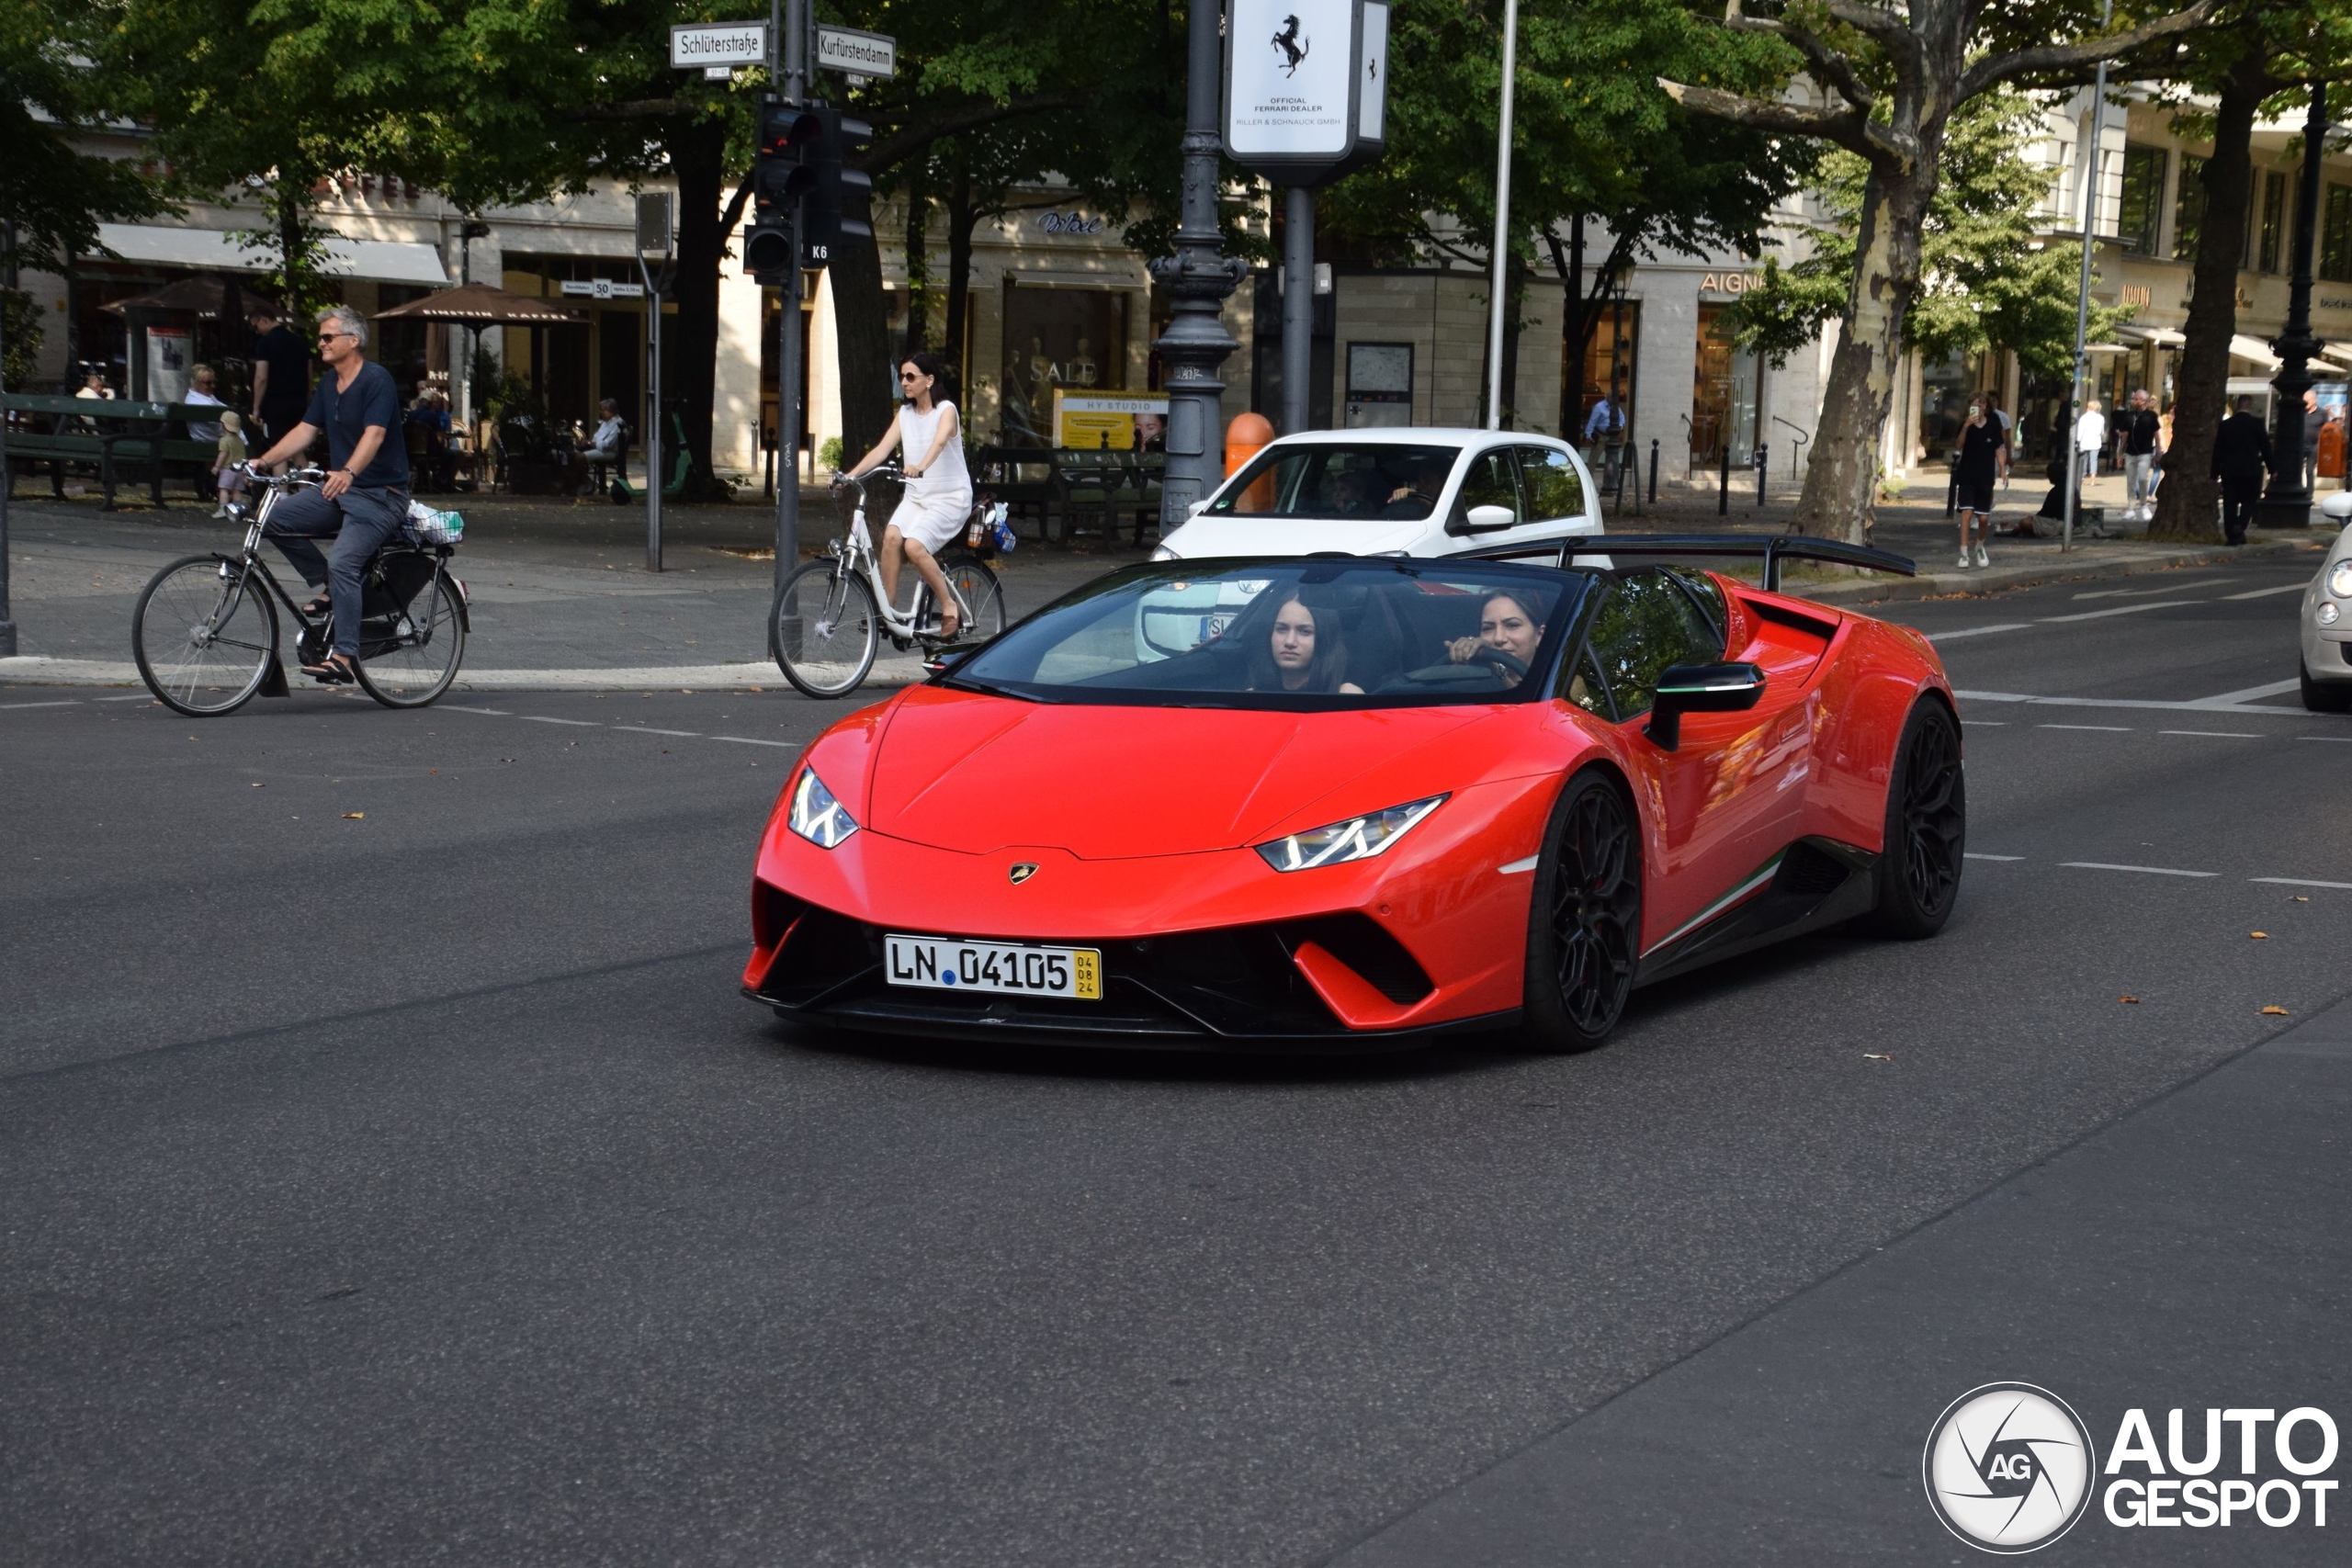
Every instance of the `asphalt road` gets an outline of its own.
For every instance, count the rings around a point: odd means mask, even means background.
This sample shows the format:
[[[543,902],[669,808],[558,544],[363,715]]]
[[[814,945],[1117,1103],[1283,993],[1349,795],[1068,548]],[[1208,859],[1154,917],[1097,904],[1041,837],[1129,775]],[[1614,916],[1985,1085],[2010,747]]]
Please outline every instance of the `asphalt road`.
[[[2340,1329],[2352,1289],[2342,1142],[2352,1022],[2319,1017],[2352,989],[2352,833],[2344,808],[2352,724],[2257,692],[2294,674],[2295,569],[2249,564],[1893,609],[1938,637],[1965,698],[1973,852],[1955,920],[1925,945],[1825,936],[1644,993],[1607,1050],[1571,1059],[1468,1047],[1364,1065],[884,1049],[792,1031],[737,997],[751,850],[796,746],[837,712],[781,694],[516,695],[401,715],[316,692],[204,724],[90,690],[0,689],[0,824],[11,847],[0,917],[0,1562],[964,1563],[1947,1562],[1968,1557],[1921,1499],[1918,1449],[1942,1404],[1978,1382],[2022,1378],[2068,1396],[2106,1446],[2130,1406],[2260,1405],[2351,1408]],[[2327,1529],[2122,1531],[2093,1515],[2048,1560],[2329,1562]]]

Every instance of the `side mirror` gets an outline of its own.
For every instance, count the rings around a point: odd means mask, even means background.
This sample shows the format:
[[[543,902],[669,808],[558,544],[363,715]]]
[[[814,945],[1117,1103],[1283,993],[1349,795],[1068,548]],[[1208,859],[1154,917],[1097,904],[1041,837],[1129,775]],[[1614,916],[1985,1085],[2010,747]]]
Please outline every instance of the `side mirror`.
[[[1511,508],[1497,504],[1483,504],[1468,508],[1464,522],[1465,530],[1471,532],[1492,531],[1514,526],[1516,520]]]
[[[2352,491],[2342,491],[2329,496],[2320,502],[2320,510],[2323,515],[2334,522],[2341,524],[2352,519]]]
[[[1680,665],[1668,668],[1658,678],[1645,735],[1662,750],[1671,751],[1679,747],[1680,716],[1686,713],[1739,712],[1755,708],[1766,688],[1766,673],[1753,663],[1728,662],[1699,665]]]

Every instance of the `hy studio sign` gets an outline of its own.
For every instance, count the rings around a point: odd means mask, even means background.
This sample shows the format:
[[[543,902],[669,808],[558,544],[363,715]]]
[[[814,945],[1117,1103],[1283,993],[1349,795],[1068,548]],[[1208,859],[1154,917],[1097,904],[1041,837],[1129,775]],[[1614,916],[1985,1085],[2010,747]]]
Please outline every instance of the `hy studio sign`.
[[[1388,6],[1385,0],[1232,0],[1226,29],[1224,147],[1231,159],[1282,186],[1317,186],[1377,159],[1385,145],[1385,101],[1387,75]]]

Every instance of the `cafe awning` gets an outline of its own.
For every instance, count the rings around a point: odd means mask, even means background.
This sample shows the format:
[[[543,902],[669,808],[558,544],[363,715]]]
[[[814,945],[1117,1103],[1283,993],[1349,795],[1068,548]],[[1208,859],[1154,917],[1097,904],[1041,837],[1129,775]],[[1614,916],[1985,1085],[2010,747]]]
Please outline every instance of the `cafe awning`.
[[[231,278],[187,278],[152,292],[107,304],[101,308],[110,313],[126,316],[134,311],[189,315],[207,320],[243,317],[257,307],[277,313],[277,301]]]
[[[446,289],[377,313],[375,320],[413,319],[473,325],[550,326],[588,324],[553,301],[510,292],[485,283],[471,283]]]
[[[248,250],[234,232],[204,229],[157,225],[101,223],[98,230],[101,245],[125,260],[216,272],[260,272],[267,269],[267,253]],[[330,235],[320,243],[320,271],[327,276],[390,283],[440,285],[447,279],[436,247],[421,243],[356,240]]]
[[[2252,361],[2267,371],[2278,371],[2282,363],[2263,341],[2245,334],[2233,336],[2230,353],[2232,357]],[[2336,376],[2352,375],[2351,355],[2346,355],[2335,344],[2323,344],[2324,355],[2314,355],[2308,362],[2309,367]]]

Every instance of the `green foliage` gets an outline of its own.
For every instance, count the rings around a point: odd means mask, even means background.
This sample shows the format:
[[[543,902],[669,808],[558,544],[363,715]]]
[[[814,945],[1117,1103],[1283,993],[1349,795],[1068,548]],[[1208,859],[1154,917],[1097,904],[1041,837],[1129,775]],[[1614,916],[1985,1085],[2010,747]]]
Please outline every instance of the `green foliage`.
[[[839,471],[843,467],[844,459],[843,443],[839,436],[832,436],[825,439],[820,446],[818,456],[819,471]]]
[[[2030,376],[2065,375],[2071,364],[2081,251],[2078,243],[2046,243],[2037,236],[2037,212],[2055,175],[2024,156],[2039,128],[2041,108],[2027,95],[1997,91],[1973,99],[1954,113],[1945,147],[1940,178],[1921,233],[1921,284],[1904,322],[1904,344],[1931,359],[2012,349]],[[1859,155],[1835,149],[1823,156],[1817,190],[1831,221],[1815,233],[1813,254],[1790,265],[1767,257],[1762,286],[1750,289],[1731,310],[1740,339],[1779,364],[1844,317],[1852,286],[1857,231],[1868,171]],[[2133,312],[2093,304],[2089,338],[2103,339]]]
[[[5,357],[0,357],[0,389],[20,391],[28,390],[38,373],[38,355],[44,334],[40,323],[43,313],[28,291],[0,288],[0,333],[5,333]]]
[[[0,8],[0,220],[12,228],[15,263],[58,271],[69,254],[97,250],[97,223],[151,217],[170,209],[162,183],[133,164],[78,152],[72,140],[77,130],[102,120],[106,107],[97,75],[74,62],[89,53],[99,13],[47,0],[11,0]]]
[[[1618,233],[1638,233],[1634,251],[1733,249],[1753,254],[1773,203],[1801,181],[1814,157],[1810,146],[1690,119],[1656,85],[1659,73],[1757,92],[1774,90],[1783,76],[1774,43],[1704,26],[1675,0],[1539,0],[1521,8],[1514,109],[1513,244],[1527,257],[1536,236],[1575,213],[1603,218]],[[1323,220],[1380,260],[1403,260],[1433,253],[1478,263],[1492,230],[1503,6],[1487,0],[1399,0],[1392,11],[1387,153],[1380,164],[1343,179],[1322,198]]]

